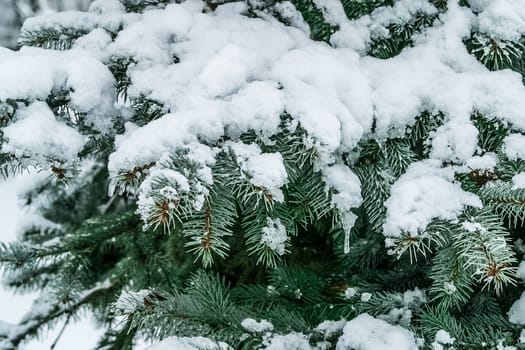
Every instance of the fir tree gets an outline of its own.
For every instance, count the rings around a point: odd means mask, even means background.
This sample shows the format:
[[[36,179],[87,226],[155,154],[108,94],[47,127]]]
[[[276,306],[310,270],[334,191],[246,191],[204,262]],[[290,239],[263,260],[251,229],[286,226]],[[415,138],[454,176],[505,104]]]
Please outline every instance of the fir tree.
[[[55,324],[67,324],[82,311],[90,311],[105,331],[97,349],[131,349],[138,338],[156,341],[173,336],[190,343],[197,335],[209,338],[192,345],[242,349],[442,349],[523,348],[520,337],[525,299],[521,294],[525,185],[525,88],[523,84],[525,8],[520,1],[441,0],[335,0],[241,1],[97,0],[87,12],[65,12],[29,19],[22,28],[19,52],[0,50],[1,170],[6,177],[24,170],[38,171],[38,181],[23,197],[35,216],[28,219],[20,241],[0,246],[5,285],[17,291],[42,291],[31,312],[17,325],[0,326],[0,349],[15,349]],[[377,335],[367,339],[372,327]]]

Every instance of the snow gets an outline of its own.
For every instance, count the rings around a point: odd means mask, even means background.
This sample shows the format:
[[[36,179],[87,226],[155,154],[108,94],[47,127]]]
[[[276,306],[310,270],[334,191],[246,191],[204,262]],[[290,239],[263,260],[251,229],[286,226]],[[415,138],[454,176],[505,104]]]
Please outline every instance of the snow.
[[[477,231],[482,232],[486,232],[486,228],[481,224],[476,222],[468,221],[464,221],[461,225],[462,229],[468,232],[475,232]]]
[[[350,287],[346,289],[344,295],[346,299],[350,299],[351,298],[357,294],[357,289],[352,287]]]
[[[274,252],[279,255],[283,255],[285,252],[286,244],[288,237],[286,232],[286,228],[281,222],[279,218],[274,219],[270,218],[267,218],[267,225],[264,227],[262,229],[261,243],[265,245]]]
[[[357,176],[346,166],[339,164],[338,164],[325,168],[323,173],[325,182],[329,184],[331,189],[335,192],[332,196],[332,202],[340,211],[345,212],[362,204],[361,189],[361,184]]]
[[[514,41],[519,41],[521,37],[525,34],[525,2],[521,1],[507,0],[494,0],[490,1],[476,0],[470,2],[473,7],[480,12],[477,18],[476,28],[480,31],[486,33],[495,38]]]
[[[2,145],[2,152],[13,154],[18,158],[25,156],[33,157],[38,156],[42,156],[46,158],[67,162],[76,159],[78,154],[82,149],[86,140],[76,129],[72,128],[57,120],[52,112],[44,102],[35,102],[27,107],[23,107],[17,110],[15,117],[16,121],[3,129],[4,136],[8,141]]]
[[[126,18],[132,16],[118,16],[119,9],[115,5],[115,0],[101,0],[93,3],[90,8],[92,11],[88,12],[69,10],[71,11],[52,12],[48,12],[44,14],[26,19],[22,27],[22,33],[27,32],[36,32],[44,29],[59,30],[62,28],[69,28],[74,29],[80,32],[88,32],[97,28],[103,28],[108,31],[114,33],[118,31],[119,27],[126,23]],[[102,3],[107,3],[107,5],[102,5]]]
[[[218,97],[230,95],[237,89],[247,80],[252,78],[251,73],[257,69],[258,65],[257,55],[253,52],[244,49],[232,44],[230,44],[221,49],[207,62],[198,78],[209,95],[213,97]]]
[[[363,293],[362,292],[360,299],[363,302],[367,302],[372,298],[372,294],[367,292]]]
[[[226,344],[222,342],[215,342],[207,338],[203,337],[177,337],[173,336],[165,339],[160,342],[146,348],[145,350],[175,350],[173,349],[182,350],[231,350],[232,348]]]
[[[436,334],[435,339],[437,342],[444,344],[453,344],[454,342],[454,338],[451,337],[449,333],[443,330],[439,330]]]
[[[411,123],[416,115],[424,109],[439,109],[446,113],[451,122],[436,136],[434,153],[441,159],[451,157],[453,151],[457,151],[461,161],[472,155],[475,131],[469,121],[469,115],[474,109],[515,123],[519,127],[525,126],[520,114],[525,104],[525,92],[518,75],[510,72],[489,72],[464,50],[462,39],[470,33],[472,17],[467,10],[451,5],[449,13],[442,18],[442,23],[418,38],[418,45],[387,61],[359,57],[353,50],[342,47],[335,49],[309,41],[304,33],[273,23],[253,19],[247,20],[225,7],[219,17],[192,12],[191,6],[171,5],[164,11],[148,11],[146,16],[121,32],[114,45],[124,50],[143,48],[151,62],[131,69],[132,84],[131,95],[144,94],[166,105],[175,115],[161,118],[156,125],[146,126],[148,135],[161,129],[170,130],[174,120],[186,119],[188,115],[202,115],[188,128],[197,133],[207,124],[206,136],[213,138],[220,137],[226,126],[249,125],[256,130],[275,130],[276,125],[262,125],[258,119],[247,122],[248,114],[230,114],[233,102],[241,103],[244,99],[238,92],[256,81],[268,83],[281,82],[280,98],[268,104],[275,111],[286,110],[300,122],[329,154],[340,147],[353,148],[371,126],[374,111],[378,116],[378,132],[387,133]],[[388,10],[394,14],[373,14],[372,19],[386,25],[418,11],[434,14],[435,8],[427,2],[419,1],[414,5],[405,1]],[[126,147],[127,142],[135,144],[145,131],[129,137],[111,158],[111,169],[128,169],[137,164],[136,157],[145,158],[136,153],[136,147]],[[150,147],[175,145],[191,137],[185,134],[167,141],[169,133],[162,133]],[[459,137],[453,126],[460,125],[471,131],[465,139]],[[166,18],[178,18],[177,26],[163,29]],[[168,33],[185,40],[168,45],[165,38]],[[168,52],[176,53],[181,63],[172,64]],[[154,46],[146,50],[138,32],[148,36],[147,46]],[[206,28],[214,27],[213,36]],[[443,155],[443,147],[451,149]],[[255,49],[252,43],[258,43],[260,48]],[[157,23],[146,31],[148,24]]]
[[[478,134],[478,130],[470,121],[466,122],[458,122],[452,121],[438,128],[435,133],[431,136],[432,140],[432,150],[430,156],[431,158],[459,163],[464,163],[470,160],[477,148]]]
[[[122,291],[114,305],[115,309],[125,314],[130,314],[135,312],[139,309],[144,307],[145,299],[151,294],[151,290],[140,290],[135,292],[133,291]]]
[[[482,203],[476,195],[464,191],[458,183],[454,182],[454,168],[441,168],[439,162],[431,160],[412,163],[405,173],[392,185],[390,198],[385,203],[387,211],[384,227],[384,233],[387,238],[399,238],[404,233],[416,238],[434,219],[453,220],[468,206],[477,207],[482,207]],[[387,245],[391,245],[393,241],[387,240]]]
[[[362,202],[361,189],[361,184],[358,178],[346,165],[336,164],[325,168],[323,170],[324,179],[329,189],[333,189],[332,198],[332,204],[339,210],[343,227],[345,231],[344,244],[344,253],[347,254],[350,250],[350,231],[358,217],[350,211],[352,208],[356,208],[360,206]]]
[[[302,15],[295,7],[290,1],[283,1],[275,4],[275,9],[278,14],[285,20],[289,22],[292,26],[300,30],[308,36],[310,36],[310,29],[308,25],[304,20]]]
[[[405,305],[409,305],[415,303],[419,303],[426,302],[427,300],[425,293],[417,287],[413,289],[415,290],[408,290],[403,293],[403,302]]]
[[[269,322],[267,320],[263,319],[261,321],[257,321],[253,319],[249,318],[246,319],[245,319],[241,322],[241,326],[244,328],[248,331],[253,333],[257,333],[271,331],[273,330],[273,325]]]
[[[314,350],[310,344],[309,344],[307,336],[301,333],[294,332],[284,335],[276,335],[267,340],[264,345],[266,345],[265,350],[281,350],[285,349],[290,350]]]
[[[408,290],[401,294],[394,295],[394,299],[397,304],[402,304],[398,307],[394,307],[386,314],[377,315],[377,318],[381,319],[388,322],[392,324],[397,324],[406,328],[410,327],[413,315],[413,310],[417,309],[423,304],[427,302],[427,299],[423,291],[422,291],[416,287],[414,290]]]
[[[521,159],[525,159],[525,135],[513,133],[504,138],[504,152],[507,157],[511,160]]]
[[[109,45],[112,41],[110,34],[105,30],[101,28],[98,28],[93,30],[89,33],[83,36],[76,40],[73,46],[74,49],[83,50],[87,52],[101,51]],[[101,55],[96,57],[105,57]]]
[[[191,208],[197,211],[201,210],[209,191],[208,187],[213,184],[213,180],[210,167],[214,162],[215,151],[209,147],[198,143],[191,143],[185,150],[186,152],[183,157],[188,161],[196,165],[195,172],[183,167],[175,167],[170,154],[165,154],[159,161],[159,163],[147,170],[136,175],[139,177],[146,174],[144,181],[140,184],[139,191],[139,195],[137,201],[138,211],[144,219],[146,225],[152,209],[156,210],[156,204],[160,204],[164,202],[169,203],[169,209],[175,209],[175,203],[181,203],[189,206],[185,208],[186,210]],[[110,187],[110,196],[116,190],[113,183]]]
[[[383,320],[377,319],[367,314],[361,314],[348,322],[343,329],[343,334],[339,339],[336,348],[338,350],[350,349],[359,350],[382,350],[386,349],[393,350],[417,350],[418,348],[413,334],[409,331],[399,326],[391,325]]]
[[[67,78],[65,83],[70,89],[70,105],[77,110],[87,113],[89,118],[87,124],[95,126],[96,130],[111,130],[112,125],[109,116],[116,111],[113,109],[115,94],[114,86],[115,80],[107,68],[91,58],[87,57],[79,57],[65,63],[64,70]]]
[[[497,156],[493,153],[487,153],[481,156],[474,156],[466,161],[466,166],[469,172],[475,170],[486,170],[493,171],[497,163]]]
[[[317,331],[321,333],[322,333],[325,338],[328,338],[342,331],[347,322],[345,318],[337,321],[329,321],[331,320],[324,321],[318,325],[315,329]]]
[[[433,350],[442,350],[446,349],[445,345],[451,345],[455,342],[455,338],[451,337],[449,333],[443,330],[440,330],[436,333],[434,342],[431,344]]]
[[[508,312],[509,320],[510,322],[515,324],[524,326],[525,324],[525,293],[522,293],[521,297],[513,303],[513,304]]]
[[[232,97],[230,107],[233,114],[246,116],[246,119],[241,119],[237,120],[233,123],[227,125],[227,133],[233,136],[237,136],[249,128],[253,126],[254,122],[260,127],[254,130],[264,139],[266,139],[277,132],[277,126],[280,121],[280,116],[284,106],[284,95],[282,91],[278,89],[278,83],[271,81],[254,81],[243,87]]]
[[[349,168],[336,164],[340,153],[355,150],[359,141],[370,135],[375,120],[375,136],[401,135],[422,111],[442,111],[446,122],[431,135],[431,159],[472,167],[475,163],[478,132],[469,117],[475,111],[513,125],[517,131],[525,130],[525,89],[518,74],[509,70],[490,72],[465,49],[463,41],[476,29],[489,32],[501,39],[513,39],[524,34],[525,5],[507,0],[473,1],[473,7],[481,13],[477,16],[469,9],[450,2],[446,13],[440,16],[434,25],[413,36],[415,44],[387,61],[363,56],[364,50],[373,38],[386,36],[390,25],[410,21],[418,14],[437,15],[437,9],[427,0],[401,0],[355,20],[348,20],[339,1],[316,1],[329,21],[341,29],[332,38],[333,47],[312,41],[301,17],[287,1],[276,6],[284,17],[292,19],[295,27],[286,26],[266,16],[262,19],[245,17],[246,4],[221,5],[212,13],[203,13],[204,2],[191,0],[138,14],[126,14],[120,2],[98,0],[85,13],[72,11],[37,17],[26,22],[23,30],[33,31],[45,28],[71,27],[86,32],[67,53],[24,48],[20,53],[0,50],[0,80],[6,83],[0,87],[0,99],[45,100],[51,91],[70,90],[71,106],[87,114],[86,121],[100,131],[112,132],[112,116],[117,114],[114,80],[102,62],[112,57],[131,57],[137,62],[127,67],[131,83],[127,96],[148,98],[163,104],[166,114],[140,128],[126,128],[109,159],[111,176],[154,162],[175,150],[200,141],[214,143],[226,136],[235,139],[242,133],[253,129],[265,143],[279,131],[280,115],[286,111],[308,134],[304,142],[312,147],[318,156],[316,167],[321,170],[328,185],[334,190],[333,203],[339,210],[347,235],[356,220],[350,209],[361,205],[360,183]],[[402,231],[416,236],[433,218],[454,219],[465,206],[479,206],[479,200],[463,192],[449,177],[430,173],[415,177],[405,174],[392,188],[385,226],[386,237],[398,237]],[[288,181],[280,153],[268,153],[233,142],[231,147],[252,184],[267,189],[275,201],[283,201],[282,188]],[[34,144],[22,138],[16,128],[25,126],[23,118],[7,128],[12,135],[4,150],[17,154],[39,154],[52,157],[63,151],[62,158],[73,156],[80,142],[67,149],[55,137],[35,153]],[[525,148],[516,143],[521,134],[506,137],[505,152],[511,158],[519,157]],[[415,184],[436,186],[426,191],[417,189]],[[395,198],[405,191],[411,200]],[[434,205],[443,199],[445,203],[439,211]],[[119,32],[112,41],[110,34]]]
[[[444,290],[447,295],[451,295],[457,292],[457,288],[453,282],[444,282],[443,286],[444,288]]]
[[[499,339],[495,349],[498,350],[519,350],[514,346],[505,346],[504,343],[505,341],[503,339]]]
[[[136,21],[132,23],[124,30],[120,31],[114,42],[108,48],[113,52],[117,52],[124,57],[129,56],[139,61],[143,60],[161,62],[167,64],[172,60],[169,41],[172,36],[184,38],[190,27],[192,21],[191,14],[182,6],[169,6],[164,10],[154,10],[148,11],[140,16],[140,21]]]
[[[125,11],[125,7],[122,3],[121,1],[117,0],[94,0],[89,7],[89,12],[100,13],[98,14],[105,13],[124,13]]]
[[[296,27],[287,27],[270,18],[260,19],[243,16],[246,4],[221,5],[212,13],[203,13],[204,2],[191,0],[138,14],[125,14],[121,3],[115,0],[97,0],[87,13],[69,12],[34,18],[26,22],[23,31],[34,31],[44,28],[72,27],[87,33],[77,40],[71,52],[59,52],[25,48],[17,53],[0,49],[0,100],[15,99],[27,101],[28,105],[18,109],[13,123],[5,128],[3,151],[19,157],[28,156],[65,161],[75,159],[87,140],[73,128],[58,121],[43,101],[54,91],[68,91],[72,106],[86,114],[86,121],[100,131],[112,132],[112,117],[126,106],[116,105],[115,81],[103,63],[110,57],[131,57],[138,62],[127,67],[131,83],[128,93],[131,98],[144,97],[162,103],[166,114],[142,127],[127,123],[125,133],[118,136],[115,152],[109,157],[109,170],[112,176],[155,162],[139,189],[139,211],[144,214],[152,203],[151,193],[155,178],[164,178],[168,184],[157,189],[163,198],[172,201],[193,193],[194,209],[201,209],[208,184],[213,183],[210,168],[217,150],[196,148],[200,142],[217,143],[225,138],[236,140],[241,133],[252,130],[266,143],[280,130],[281,114],[287,112],[308,134],[304,141],[318,156],[316,163],[332,193],[332,204],[340,211],[347,236],[356,219],[351,210],[362,203],[359,178],[340,160],[341,153],[355,150],[360,140],[369,137],[373,127],[377,137],[400,136],[422,111],[442,111],[446,121],[430,137],[430,160],[414,163],[392,186],[383,229],[389,245],[404,233],[416,238],[435,219],[454,220],[467,206],[482,207],[477,195],[465,192],[454,179],[454,174],[465,169],[494,169],[496,156],[477,154],[477,130],[470,119],[471,113],[475,111],[512,125],[517,132],[505,138],[504,152],[509,159],[525,158],[525,118],[525,91],[519,74],[509,71],[490,72],[465,49],[463,42],[476,29],[500,39],[515,40],[525,34],[525,4],[509,0],[470,0],[478,15],[450,0],[447,13],[438,18],[434,26],[414,36],[415,46],[404,49],[397,57],[386,60],[362,57],[372,38],[388,36],[388,26],[410,20],[417,14],[437,15],[437,9],[427,0],[398,0],[393,6],[381,8],[358,20],[347,20],[339,0],[316,0],[330,22],[341,29],[331,37],[332,46],[309,40],[309,31],[300,15],[289,2],[280,3],[276,9]],[[277,202],[285,200],[282,189],[289,181],[281,154],[263,152],[259,146],[232,141],[223,145],[235,155],[243,175],[255,187],[265,188]],[[401,328],[364,314],[346,323],[338,349],[351,347],[362,350],[416,348],[413,334]],[[198,187],[191,183],[183,172],[162,166],[162,159],[181,147],[197,151],[191,156],[202,160]],[[262,232],[261,242],[280,255],[284,254],[287,235],[281,220],[269,218]],[[304,349],[311,348],[304,334],[287,334],[268,338],[268,349]],[[177,347],[190,349],[211,344],[209,339],[170,338],[150,348]],[[511,321],[524,325],[524,296],[508,311]],[[263,321],[245,320],[250,329],[270,329]],[[525,188],[525,175],[519,174],[513,178],[514,188]],[[361,301],[369,301],[371,293],[361,293]],[[443,344],[444,335],[437,333],[435,342]]]
[[[522,173],[517,174],[512,177],[512,182],[513,184],[512,189],[514,190],[521,189],[525,189],[525,172],[520,172]]]
[[[155,210],[156,206],[165,202],[170,203],[170,209],[174,209],[174,203],[182,202],[183,199],[188,201],[196,210],[200,210],[204,202],[204,197],[209,193],[205,186],[196,186],[190,187],[189,179],[183,174],[177,170],[175,170],[161,166],[150,168],[148,175],[140,186],[137,202],[138,210],[147,225],[151,210]],[[161,197],[155,198],[151,197],[153,193],[157,194]],[[197,190],[193,194],[192,189]]]
[[[308,141],[319,156],[317,167],[322,170],[328,185],[336,190],[333,201],[341,212],[347,233],[355,220],[349,209],[360,205],[359,182],[349,169],[333,167],[338,153],[355,149],[359,141],[369,134],[375,116],[377,135],[401,134],[420,112],[439,110],[445,114],[446,122],[431,137],[431,158],[460,164],[471,163],[477,149],[477,130],[469,119],[474,110],[515,125],[519,129],[525,128],[522,112],[525,108],[525,91],[518,74],[508,71],[490,72],[465,50],[463,41],[478,23],[470,10],[451,3],[448,11],[430,28],[415,37],[416,45],[388,61],[363,56],[358,47],[366,47],[369,38],[385,35],[385,28],[394,23],[400,23],[419,13],[433,15],[438,12],[429,1],[398,1],[394,6],[380,8],[369,16],[353,21],[345,19],[341,5],[335,1],[319,2],[331,22],[341,27],[341,33],[347,33],[346,28],[361,28],[345,43],[336,37],[335,48],[309,40],[306,30],[288,27],[270,19],[263,20],[241,16],[244,5],[220,6],[214,14],[202,13],[203,4],[197,0],[171,5],[134,16],[123,14],[116,4],[107,5],[107,9],[93,9],[89,16],[99,12],[111,13],[125,27],[111,43],[100,29],[108,26],[104,23],[92,23],[92,32],[79,40],[80,51],[100,51],[133,57],[139,62],[128,67],[131,84],[128,93],[130,97],[143,96],[162,103],[167,111],[165,115],[141,128],[129,129],[119,137],[116,150],[110,157],[109,168],[112,175],[157,161],[159,156],[200,140],[215,142],[225,135],[235,138],[244,131],[253,130],[265,140],[279,131],[280,113],[287,111],[308,133]],[[286,183],[286,174],[279,154],[269,154],[237,145],[233,149],[253,184],[267,188],[277,202],[283,200],[281,188]],[[437,176],[417,178],[420,184],[428,183],[437,184],[449,194],[460,194],[459,200],[437,214],[421,209],[421,214],[410,212],[415,223],[386,223],[387,235],[397,235],[402,229],[414,235],[434,218],[453,218],[467,205],[479,205],[475,198],[466,196],[456,185]],[[286,2],[278,6],[281,12],[296,19],[299,28],[301,21]],[[485,18],[495,18],[488,7],[482,4]],[[400,192],[402,181],[393,187],[392,198]],[[60,21],[58,16],[48,19],[47,25]],[[438,197],[428,200],[426,208],[435,204]],[[107,22],[103,14],[97,21]],[[420,193],[413,196],[426,196],[430,194]],[[92,57],[103,57],[94,52]]]
[[[0,88],[0,99],[5,100],[8,98],[18,99],[31,98],[36,98],[45,99],[54,86],[55,70],[49,65],[44,64],[50,59],[43,57],[41,61],[37,63],[37,57],[26,55],[16,55],[13,53],[1,50],[0,53],[0,81],[10,82],[7,84],[3,84]],[[34,79],[36,75],[39,79]]]
[[[237,163],[243,172],[247,174],[249,178],[249,182],[253,184],[256,188],[261,188],[268,191],[272,194],[272,199],[278,202],[284,202],[284,194],[280,188],[288,182],[287,174],[281,153],[262,153],[259,147],[255,144],[233,143],[228,143],[228,145],[235,155]]]
[[[392,24],[402,23],[411,20],[415,15],[420,14],[432,15],[437,13],[437,9],[428,1],[424,0],[404,0],[396,1],[393,6],[384,6],[373,11],[370,15],[362,17],[356,20],[348,20],[344,13],[341,3],[333,0],[325,1],[316,0],[315,2],[320,8],[324,9],[327,19],[333,24],[339,25],[340,29],[331,36],[331,43],[337,47],[345,47],[352,48],[360,53],[364,53],[372,38],[383,37],[388,35],[388,27]]]
[[[12,99],[33,101],[38,100],[44,100],[54,91],[67,91],[71,100],[71,107],[82,113],[87,113],[85,124],[92,125],[99,131],[107,133],[112,131],[109,116],[115,113],[114,103],[116,95],[114,86],[116,81],[106,66],[94,58],[73,50],[68,52],[58,52],[34,48],[23,48],[16,54],[7,50],[0,50],[0,81],[4,82],[0,87],[0,100]]]

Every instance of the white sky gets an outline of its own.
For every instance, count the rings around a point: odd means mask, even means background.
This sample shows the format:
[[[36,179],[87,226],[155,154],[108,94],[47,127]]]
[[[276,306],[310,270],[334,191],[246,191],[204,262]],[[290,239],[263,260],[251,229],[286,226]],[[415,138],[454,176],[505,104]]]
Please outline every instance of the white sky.
[[[23,211],[19,208],[16,194],[17,190],[26,179],[18,179],[5,181],[0,179],[0,241],[6,242],[16,239],[16,228],[22,217]],[[101,332],[96,330],[87,317],[79,322],[68,327],[54,349],[57,350],[88,350],[93,348],[97,341]],[[10,292],[5,290],[0,285],[0,320],[12,323],[16,323],[30,307],[34,295],[14,295]],[[42,339],[25,344],[20,350],[49,350],[50,346],[55,339],[62,325],[59,323],[56,329],[50,332]]]

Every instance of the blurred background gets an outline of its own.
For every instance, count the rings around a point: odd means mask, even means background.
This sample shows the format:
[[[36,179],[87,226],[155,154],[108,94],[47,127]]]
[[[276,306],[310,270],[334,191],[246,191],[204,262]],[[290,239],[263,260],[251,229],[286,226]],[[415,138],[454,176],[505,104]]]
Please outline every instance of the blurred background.
[[[20,28],[26,18],[47,12],[54,11],[81,10],[86,10],[89,6],[91,0],[0,0],[0,46],[7,47],[13,49],[17,49],[17,40]]]
[[[0,0],[0,46],[16,50],[18,47],[17,40],[21,26],[26,18],[39,15],[48,12],[74,10],[86,10],[92,0]],[[22,191],[26,184],[31,181],[34,175],[25,174],[13,179],[4,180],[0,178],[0,234],[0,242],[8,242],[16,239],[19,225],[27,214],[20,204],[18,193]],[[84,350],[93,349],[97,342],[99,333],[87,315],[68,327],[57,342],[53,350]],[[14,295],[12,291],[4,290],[0,284],[0,321],[15,323],[30,309],[32,301],[35,296],[30,294]],[[57,338],[63,325],[59,324],[54,328],[48,331],[41,339],[25,344],[21,350],[49,350]]]

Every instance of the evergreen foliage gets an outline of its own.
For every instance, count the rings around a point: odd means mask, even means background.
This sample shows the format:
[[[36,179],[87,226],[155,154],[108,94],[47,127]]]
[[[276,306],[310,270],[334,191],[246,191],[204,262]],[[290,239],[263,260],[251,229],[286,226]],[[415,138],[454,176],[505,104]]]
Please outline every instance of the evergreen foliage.
[[[343,327],[328,335],[317,327],[324,321],[350,320],[363,312],[408,329],[423,340],[420,348],[431,349],[436,333],[442,329],[455,338],[454,349],[500,349],[502,345],[524,348],[520,340],[521,327],[509,321],[508,311],[524,290],[517,273],[523,251],[522,236],[525,219],[525,189],[517,187],[515,177],[525,171],[525,161],[506,152],[505,139],[512,134],[521,134],[523,130],[484,111],[472,110],[470,121],[477,131],[476,156],[488,156],[495,160],[492,167],[469,168],[462,161],[444,160],[438,169],[452,168],[452,183],[480,201],[480,205],[467,205],[455,219],[435,217],[417,235],[407,230],[396,236],[385,233],[390,200],[395,187],[415,164],[426,162],[434,154],[432,142],[449,120],[446,112],[430,107],[400,129],[385,133],[380,130],[381,116],[376,114],[371,128],[353,149],[339,148],[327,156],[307,127],[289,111],[282,111],[277,131],[269,135],[250,128],[241,131],[228,127],[215,139],[202,135],[167,154],[116,171],[107,166],[128,130],[150,125],[177,110],[153,96],[134,91],[132,69],[148,59],[122,51],[121,55],[98,56],[111,75],[115,105],[109,127],[100,127],[89,118],[93,110],[83,111],[67,83],[44,98],[0,97],[0,139],[4,145],[12,141],[4,133],[24,118],[16,117],[41,100],[61,123],[77,131],[86,141],[75,160],[2,148],[0,171],[7,177],[29,168],[46,175],[23,197],[27,205],[40,211],[39,220],[27,226],[18,242],[0,245],[0,260],[6,285],[17,292],[42,291],[42,295],[19,325],[0,327],[0,349],[17,349],[23,342],[88,310],[105,331],[96,348],[108,350],[132,349],[137,339],[160,340],[170,336],[204,336],[239,349],[265,348],[277,334],[303,333],[316,349],[335,349]],[[115,41],[127,23],[104,23],[103,1],[97,1],[90,12],[75,14],[91,21],[92,27],[58,18],[23,28],[19,44],[54,51],[71,51],[93,32]],[[298,26],[283,9],[294,9],[309,27],[309,37],[329,48],[337,46],[335,37],[342,29],[320,0],[244,1],[242,15],[251,20],[275,21],[276,25]],[[363,56],[387,60],[416,45],[421,36],[439,23],[457,1],[425,1],[434,11],[415,11],[409,19],[390,23],[381,34],[372,36]],[[512,41],[479,31],[464,39],[465,49],[491,72],[509,70],[524,75],[524,38]],[[400,2],[393,0],[338,0],[347,20],[364,21]],[[327,169],[344,169],[359,180],[362,200],[351,204],[340,188],[329,181]],[[120,1],[127,14],[140,14],[167,9],[172,0]],[[202,12],[221,17],[221,7],[234,6],[236,1],[207,1]],[[268,320],[274,327],[269,331],[250,330],[242,325],[245,319]],[[277,174],[268,183],[254,168],[271,164]],[[461,9],[477,14],[474,1],[460,1]],[[175,54],[169,58],[172,65],[182,64]],[[170,43],[184,39],[171,37]]]

